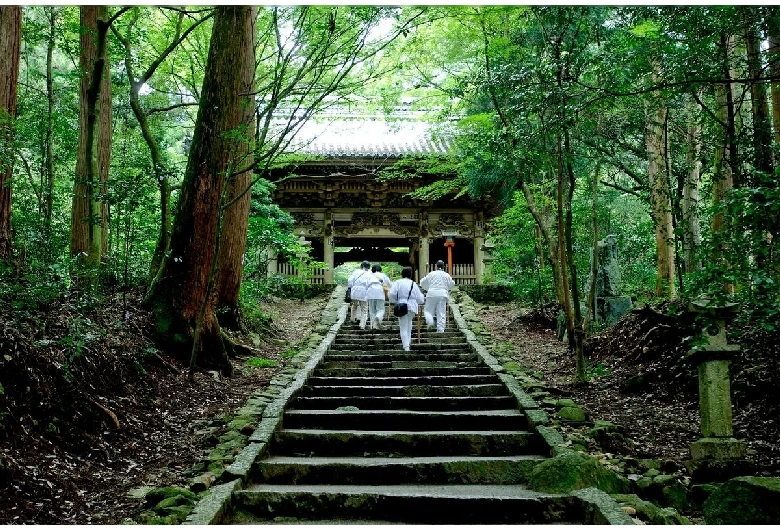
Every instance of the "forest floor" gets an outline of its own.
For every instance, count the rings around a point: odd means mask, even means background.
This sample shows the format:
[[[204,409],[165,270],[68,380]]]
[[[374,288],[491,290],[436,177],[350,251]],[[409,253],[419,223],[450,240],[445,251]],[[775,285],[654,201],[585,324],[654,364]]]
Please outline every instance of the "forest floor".
[[[239,359],[232,379],[222,379],[215,373],[201,373],[190,383],[184,365],[156,351],[145,336],[151,322],[136,293],[126,297],[119,293],[89,307],[75,299],[44,310],[13,310],[0,304],[0,524],[118,524],[139,514],[141,501],[128,495],[134,487],[188,483],[189,469],[215,446],[215,438],[204,427],[217,425],[278,372],[287,359],[280,354],[312,331],[327,300],[327,296],[304,302],[278,299],[259,307],[273,318],[272,336],[263,343],[247,341],[259,357],[275,361],[278,367],[256,368]],[[686,325],[652,311],[633,313],[605,333],[589,340],[590,358],[589,381],[582,385],[573,383],[573,362],[564,345],[556,340],[549,311],[531,310],[512,304],[478,305],[481,318],[497,342],[509,343],[518,363],[544,381],[544,388],[553,394],[573,399],[594,419],[605,419],[623,426],[630,445],[612,449],[641,458],[668,460],[682,467],[691,442],[698,438],[698,402],[695,372],[679,362],[690,332]],[[734,363],[733,380],[735,435],[747,441],[753,463],[764,473],[780,474],[780,428],[776,420],[779,377],[776,368],[779,341],[761,334],[745,334],[741,359]]]
[[[132,489],[145,486],[187,485],[189,469],[218,443],[210,427],[224,424],[223,418],[242,406],[249,396],[266,385],[288,360],[280,354],[307,336],[318,322],[328,295],[301,303],[295,300],[275,299],[259,307],[274,322],[263,343],[246,336],[236,338],[254,348],[256,357],[276,362],[277,367],[255,367],[245,359],[234,359],[234,376],[226,380],[214,372],[198,373],[191,383],[185,365],[156,351],[146,336],[151,328],[150,315],[140,307],[139,293],[132,293],[125,299],[120,293],[86,309],[64,300],[56,309],[13,312],[8,307],[0,311],[0,524],[118,524],[139,514],[141,501],[128,495]]]
[[[481,319],[495,340],[511,344],[514,358],[522,368],[544,382],[544,389],[554,397],[572,399],[585,411],[590,422],[600,418],[623,427],[626,441],[607,451],[635,458],[661,460],[685,475],[684,461],[690,459],[690,444],[701,437],[697,369],[683,360],[694,335],[690,314],[676,313],[669,304],[657,309],[644,308],[632,311],[610,328],[586,340],[587,383],[576,383],[574,355],[556,337],[553,307],[532,310],[510,303],[497,305],[478,305]],[[780,338],[778,333],[762,332],[749,328],[733,330],[728,342],[741,344],[741,351],[730,367],[734,436],[746,442],[749,462],[756,474],[780,476],[780,374],[777,369],[777,360],[780,356]],[[588,447],[596,453],[605,448]]]

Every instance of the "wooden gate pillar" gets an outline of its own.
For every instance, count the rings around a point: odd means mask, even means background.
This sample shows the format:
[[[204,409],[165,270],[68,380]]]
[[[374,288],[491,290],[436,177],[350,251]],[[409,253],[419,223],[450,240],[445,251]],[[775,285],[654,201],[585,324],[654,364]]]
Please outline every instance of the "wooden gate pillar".
[[[323,255],[323,261],[326,265],[326,268],[324,272],[324,284],[334,284],[334,270],[335,266],[334,251],[335,241],[333,236],[332,219],[332,214],[330,210],[325,213],[324,222]]]
[[[430,258],[429,255],[429,239],[426,235],[420,238],[419,246],[418,261],[417,265],[418,267],[418,276],[421,280],[427,273]]]

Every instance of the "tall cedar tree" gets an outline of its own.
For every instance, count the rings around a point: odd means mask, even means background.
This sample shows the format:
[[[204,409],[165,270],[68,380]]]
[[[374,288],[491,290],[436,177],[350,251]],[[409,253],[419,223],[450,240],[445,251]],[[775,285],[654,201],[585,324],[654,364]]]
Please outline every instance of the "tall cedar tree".
[[[106,6],[81,6],[80,23],[83,30],[80,41],[81,50],[80,63],[82,74],[80,85],[79,137],[71,217],[71,256],[81,256],[84,263],[94,266],[99,264],[106,251],[106,236],[107,212],[105,203],[102,199],[107,182],[111,150],[111,98],[107,56],[107,33],[108,27]]]
[[[214,284],[216,255],[219,250],[218,240],[221,230],[227,237],[241,229],[241,225],[232,225],[232,215],[225,215],[221,224],[222,209],[235,188],[229,181],[236,180],[235,172],[246,166],[246,155],[251,149],[251,138],[247,132],[252,129],[255,26],[257,8],[250,6],[217,7],[191,149],[174,223],[169,254],[164,261],[162,270],[151,287],[147,302],[154,312],[158,344],[189,363],[198,319],[202,314],[202,327],[194,349],[200,366],[214,366],[229,375],[232,370],[216,315],[217,291],[210,288]]]
[[[22,14],[21,7],[11,6],[0,6],[0,74],[0,259],[7,260],[11,254],[11,197],[12,193],[11,180],[13,169],[13,149],[14,127],[13,121],[16,115],[17,85],[19,66],[21,39],[21,28]]]

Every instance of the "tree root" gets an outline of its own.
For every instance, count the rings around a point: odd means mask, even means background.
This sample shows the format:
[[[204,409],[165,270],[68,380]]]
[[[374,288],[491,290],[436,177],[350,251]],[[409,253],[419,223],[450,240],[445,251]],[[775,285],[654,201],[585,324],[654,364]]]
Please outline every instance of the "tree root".
[[[116,429],[122,429],[118,418],[114,412],[107,408],[102,405],[90,397],[87,396],[88,401],[89,401],[98,408],[102,410],[104,413],[110,417],[114,424]]]

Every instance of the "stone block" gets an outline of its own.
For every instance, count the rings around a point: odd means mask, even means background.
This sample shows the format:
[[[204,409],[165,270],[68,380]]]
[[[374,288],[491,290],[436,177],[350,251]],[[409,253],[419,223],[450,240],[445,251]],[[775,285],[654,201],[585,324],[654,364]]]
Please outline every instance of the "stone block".
[[[597,320],[604,323],[605,325],[610,326],[615,323],[624,315],[632,309],[633,305],[631,297],[627,296],[610,296],[608,297],[601,297],[597,299]]]
[[[569,451],[555,456],[537,465],[532,471],[529,482],[529,487],[533,490],[550,493],[567,493],[579,489],[594,487],[609,493],[623,493],[629,491],[629,485],[627,479],[609,470],[593,458],[573,451]]]
[[[578,407],[572,407],[568,406],[564,407],[557,411],[557,416],[561,419],[565,421],[572,422],[583,422],[587,419],[584,411]]]
[[[699,365],[698,370],[701,426],[702,434],[706,437],[728,437],[733,435],[729,372],[729,361],[720,360],[706,362]]]
[[[746,453],[746,446],[743,441],[732,438],[708,438],[702,438],[691,444],[691,457],[694,462],[710,460],[720,461],[745,459]]]
[[[707,524],[732,525],[762,524],[775,525],[780,521],[780,477],[737,477],[729,480],[711,494],[704,504],[703,510],[705,518]]]

